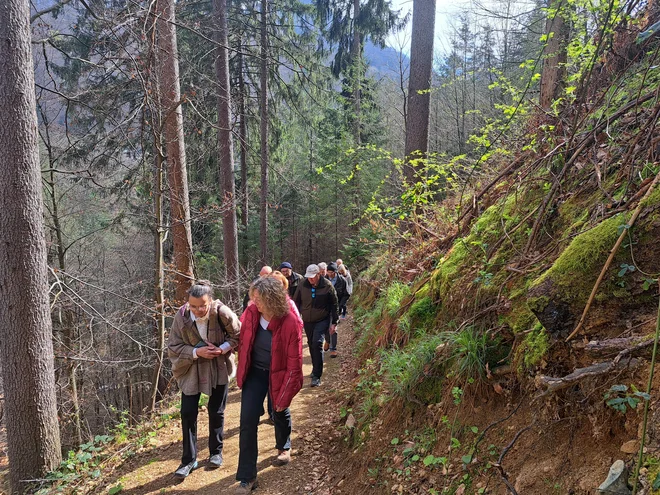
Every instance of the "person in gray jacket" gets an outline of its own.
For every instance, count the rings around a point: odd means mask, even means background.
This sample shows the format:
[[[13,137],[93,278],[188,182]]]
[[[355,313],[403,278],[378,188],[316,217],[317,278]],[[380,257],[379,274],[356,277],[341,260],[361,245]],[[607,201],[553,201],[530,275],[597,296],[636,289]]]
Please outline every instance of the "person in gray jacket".
[[[342,264],[338,266],[338,273],[343,276],[346,281],[346,291],[348,296],[345,300],[343,305],[340,304],[339,311],[340,315],[340,319],[345,319],[347,314],[347,302],[352,294],[353,290],[353,281],[350,272],[346,267],[346,265]]]
[[[172,365],[172,371],[181,391],[181,420],[183,435],[183,453],[180,465],[174,473],[175,477],[184,478],[198,467],[197,456],[197,420],[199,400],[202,392],[209,396],[208,408],[209,418],[209,468],[217,468],[223,464],[222,454],[224,422],[224,412],[227,400],[229,378],[234,372],[232,349],[237,347],[241,324],[236,315],[225,305],[218,300],[213,300],[213,290],[209,281],[203,280],[195,283],[188,291],[188,302],[177,311],[170,332],[168,343],[168,355]]]

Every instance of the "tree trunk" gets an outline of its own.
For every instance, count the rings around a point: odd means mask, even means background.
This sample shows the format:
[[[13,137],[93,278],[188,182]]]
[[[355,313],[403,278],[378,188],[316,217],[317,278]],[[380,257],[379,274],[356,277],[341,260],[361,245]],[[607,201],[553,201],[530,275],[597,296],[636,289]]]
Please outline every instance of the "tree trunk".
[[[155,304],[154,319],[154,329],[156,340],[156,361],[153,372],[150,402],[150,413],[154,412],[158,394],[158,390],[165,350],[165,337],[164,294],[164,268],[163,245],[164,241],[163,191],[163,159],[161,151],[161,143],[156,132],[155,137],[156,151],[154,177],[154,192],[153,196],[154,208],[154,220],[155,224],[154,237],[154,300]]]
[[[435,0],[414,0],[413,7],[410,72],[408,94],[408,116],[406,130],[405,155],[408,160],[412,157],[424,158],[428,151],[430,100],[430,94],[433,54],[435,14]],[[416,167],[408,161],[405,170],[407,181],[414,184]]]
[[[218,82],[218,126],[219,162],[223,219],[224,253],[228,291],[231,305],[239,305],[239,290],[238,285],[239,275],[237,225],[235,198],[233,150],[229,67],[227,13],[227,0],[214,0],[213,4],[216,21],[216,41],[218,45],[216,63],[216,75]]]
[[[186,292],[192,285],[194,280],[193,267],[193,258],[189,200],[180,87],[174,4],[174,0],[157,0],[155,7],[157,22],[157,61],[159,69],[158,82],[158,91],[162,107],[161,112],[163,116],[167,167],[170,192],[171,228],[172,232],[175,273],[175,298],[177,304],[182,304],[186,299]]]
[[[56,402],[51,320],[49,306],[47,267],[40,171],[38,153],[33,64],[30,41],[29,4],[26,0],[5,0],[0,9],[0,99],[3,103],[3,116],[0,120],[0,168],[3,172],[0,181],[0,296],[4,308],[0,313],[0,355],[4,377],[8,453],[10,461],[10,478],[12,491],[23,492],[29,488],[23,480],[39,478],[57,466],[61,459],[59,429]]]
[[[353,0],[353,38],[351,48],[351,57],[353,68],[353,84],[354,120],[354,137],[356,145],[361,145],[361,90],[362,74],[361,45],[360,32],[358,26],[358,19],[360,12],[360,0]]]
[[[247,227],[249,222],[248,186],[247,161],[248,152],[247,139],[247,115],[246,110],[247,88],[244,75],[244,62],[241,47],[236,57],[238,57],[239,97],[239,131],[240,147],[241,151],[240,158],[241,186],[241,222],[244,227]]]
[[[268,101],[268,34],[267,30],[268,0],[262,0],[261,5],[261,24],[260,35],[261,39],[260,56],[260,125],[261,159],[261,186],[260,209],[260,226],[261,262],[263,265],[268,264],[268,196],[269,176],[268,123],[269,116]]]
[[[569,34],[568,26],[560,9],[563,0],[548,0],[548,6],[550,9],[546,23],[546,32],[547,40],[543,52],[544,57],[541,78],[539,104],[544,110],[548,110],[552,107],[552,102],[560,96],[562,89],[562,82],[565,71],[565,65],[567,58],[566,47]]]

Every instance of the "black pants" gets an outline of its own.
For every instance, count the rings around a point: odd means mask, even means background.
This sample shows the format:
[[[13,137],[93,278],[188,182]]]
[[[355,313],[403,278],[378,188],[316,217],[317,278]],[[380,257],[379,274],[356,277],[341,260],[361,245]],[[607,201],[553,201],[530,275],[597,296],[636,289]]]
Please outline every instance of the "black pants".
[[[238,467],[236,481],[253,481],[257,475],[258,444],[257,435],[259,421],[264,399],[268,395],[269,383],[269,370],[250,368],[242,388],[241,403],[239,448],[240,447]],[[292,422],[289,408],[279,412],[273,411],[276,446],[277,450],[289,450],[291,446],[290,437],[292,429]]]
[[[312,374],[317,378],[321,378],[323,371],[323,345],[326,333],[327,333],[330,325],[330,317],[327,318],[318,322],[304,323],[304,327],[310,352],[313,367]]]
[[[183,448],[182,463],[187,464],[197,459],[197,421],[199,401],[201,394],[187,395],[182,393],[181,404],[181,419],[183,434]],[[211,456],[222,452],[223,443],[224,413],[227,401],[228,389],[228,385],[219,385],[212,389],[208,404],[209,422],[209,450]]]

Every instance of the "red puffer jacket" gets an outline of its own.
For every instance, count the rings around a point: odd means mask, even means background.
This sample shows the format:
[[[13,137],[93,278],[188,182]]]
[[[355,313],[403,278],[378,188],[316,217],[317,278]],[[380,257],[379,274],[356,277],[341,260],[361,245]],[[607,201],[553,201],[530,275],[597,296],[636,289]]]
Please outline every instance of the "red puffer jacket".
[[[303,384],[302,357],[302,333],[303,323],[293,302],[289,299],[290,309],[288,314],[281,318],[273,318],[270,322],[268,328],[272,333],[271,361],[269,390],[273,401],[273,407],[277,410],[288,408],[293,398],[300,390]],[[250,368],[252,350],[256,334],[260,324],[260,314],[255,305],[251,303],[240,317],[242,324],[240,334],[238,354],[237,383],[241,389]]]

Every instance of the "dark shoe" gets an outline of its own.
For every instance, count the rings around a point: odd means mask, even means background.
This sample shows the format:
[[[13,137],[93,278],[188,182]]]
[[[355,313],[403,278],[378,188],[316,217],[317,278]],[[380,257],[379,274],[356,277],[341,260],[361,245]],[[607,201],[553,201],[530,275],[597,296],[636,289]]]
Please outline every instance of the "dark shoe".
[[[222,454],[215,454],[211,456],[210,456],[208,464],[209,469],[210,468],[217,468],[222,466],[223,464],[223,458]]]
[[[320,378],[312,377],[311,384],[310,386],[313,387],[317,387],[321,385],[321,380]]]
[[[196,460],[186,464],[181,464],[177,469],[174,474],[175,478],[180,478],[182,479],[187,477],[192,471],[198,467],[198,463]]]
[[[332,350],[330,353],[330,357],[333,358],[339,357],[338,356],[338,352],[336,350]]]
[[[250,494],[252,490],[256,489],[258,486],[256,478],[251,481],[241,481],[235,492],[235,495],[245,495]]]
[[[325,341],[323,346],[323,350],[326,351],[330,350],[329,349],[329,342],[327,341]]]
[[[290,450],[279,450],[278,456],[276,458],[272,463],[274,467],[275,466],[280,467],[278,466],[283,466],[289,463],[291,459],[291,454]]]
[[[268,418],[268,419],[264,421],[266,425],[267,424],[273,426],[275,425],[274,419],[271,417]]]

